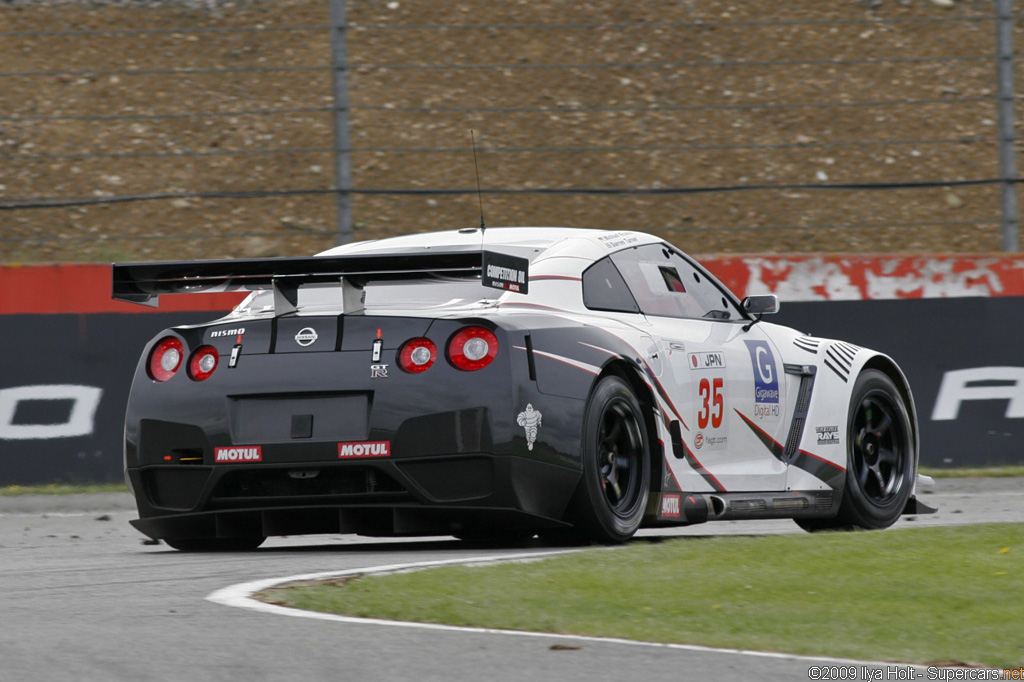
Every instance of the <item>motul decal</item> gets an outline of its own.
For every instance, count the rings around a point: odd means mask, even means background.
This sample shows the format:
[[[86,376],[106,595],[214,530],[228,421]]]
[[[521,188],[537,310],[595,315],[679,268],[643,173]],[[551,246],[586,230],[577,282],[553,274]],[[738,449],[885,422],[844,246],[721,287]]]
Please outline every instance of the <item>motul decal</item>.
[[[215,463],[223,463],[256,462],[262,461],[262,453],[261,446],[238,446],[236,447],[221,447],[215,448]]]
[[[677,494],[664,494],[661,503],[660,516],[668,518],[677,518],[681,517],[681,497]]]
[[[390,441],[378,441],[376,442],[364,442],[342,443],[338,443],[338,455],[340,459],[357,458],[390,457]]]

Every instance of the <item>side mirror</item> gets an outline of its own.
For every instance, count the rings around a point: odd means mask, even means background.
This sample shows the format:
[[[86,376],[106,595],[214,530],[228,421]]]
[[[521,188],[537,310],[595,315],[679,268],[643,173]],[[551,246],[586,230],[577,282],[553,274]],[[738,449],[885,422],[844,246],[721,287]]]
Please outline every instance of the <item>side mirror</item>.
[[[779,308],[779,303],[778,296],[774,294],[760,295],[749,296],[743,299],[742,304],[744,311],[753,315],[773,314],[778,312]]]

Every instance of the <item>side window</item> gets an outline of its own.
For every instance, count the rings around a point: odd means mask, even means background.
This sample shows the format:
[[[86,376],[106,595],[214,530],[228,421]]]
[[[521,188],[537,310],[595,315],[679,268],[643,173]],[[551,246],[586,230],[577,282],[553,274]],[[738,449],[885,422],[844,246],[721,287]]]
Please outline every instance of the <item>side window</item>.
[[[621,274],[609,258],[604,258],[593,265],[583,273],[582,283],[584,304],[588,309],[606,311],[636,313],[640,310]]]
[[[742,319],[743,315],[722,289],[689,260],[666,245],[649,245],[615,253],[610,257],[625,280],[640,308],[645,314],[664,317],[730,320]]]

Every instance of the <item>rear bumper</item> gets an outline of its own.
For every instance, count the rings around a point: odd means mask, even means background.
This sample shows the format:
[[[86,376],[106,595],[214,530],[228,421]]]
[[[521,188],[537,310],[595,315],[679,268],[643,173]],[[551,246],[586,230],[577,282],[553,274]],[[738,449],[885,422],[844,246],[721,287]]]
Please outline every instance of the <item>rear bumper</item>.
[[[235,345],[244,345],[235,366],[225,363],[206,381],[194,381],[182,370],[163,383],[150,380],[143,360],[137,370],[125,419],[125,468],[140,511],[136,527],[155,538],[191,538],[343,532],[385,535],[448,533],[477,526],[558,525],[580,478],[580,426],[587,398],[583,387],[576,398],[541,394],[531,376],[524,331],[499,327],[485,320],[354,316],[291,316],[247,322],[244,334],[210,325],[169,329],[190,350],[204,343],[218,347],[222,358],[230,357]],[[501,350],[492,364],[474,372],[461,371],[441,358],[425,373],[408,373],[397,368],[399,346],[407,339],[427,335],[441,349],[455,331],[471,323],[493,327]],[[307,351],[291,337],[307,327],[317,330],[316,352]],[[529,430],[519,418],[530,407],[544,414],[544,423]],[[372,358],[378,340],[384,342],[379,361]]]
[[[343,533],[385,536],[447,534],[487,527],[519,528],[558,527],[581,474],[577,469],[524,458],[479,453],[385,461],[293,465],[219,466],[149,466],[128,470],[141,516],[132,525],[153,538],[201,538]]]

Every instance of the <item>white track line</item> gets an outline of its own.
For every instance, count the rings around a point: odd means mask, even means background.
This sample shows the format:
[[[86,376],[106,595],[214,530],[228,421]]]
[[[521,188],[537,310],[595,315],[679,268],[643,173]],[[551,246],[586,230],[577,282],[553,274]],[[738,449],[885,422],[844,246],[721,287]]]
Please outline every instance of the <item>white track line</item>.
[[[813,656],[674,643],[650,642],[617,638],[449,625],[354,617],[303,610],[271,604],[254,599],[252,595],[268,589],[292,584],[351,576],[385,575],[453,565],[481,565],[537,560],[578,551],[573,549],[548,552],[383,565],[337,571],[296,575],[241,583],[214,591],[205,598],[214,603],[279,615],[360,625],[383,626],[452,632],[553,639],[584,643],[609,644],[787,660],[864,666],[912,668],[921,672],[929,671],[929,666],[883,661],[858,660],[823,656]]]

